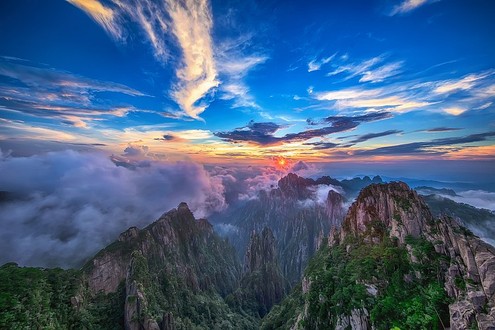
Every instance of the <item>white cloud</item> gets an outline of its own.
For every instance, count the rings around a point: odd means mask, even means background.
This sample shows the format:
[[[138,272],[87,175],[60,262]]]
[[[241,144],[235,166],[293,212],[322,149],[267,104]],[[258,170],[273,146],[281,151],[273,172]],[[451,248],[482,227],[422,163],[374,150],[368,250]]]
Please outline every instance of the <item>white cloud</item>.
[[[426,102],[422,102],[412,101],[396,96],[391,96],[387,97],[368,99],[359,99],[359,98],[347,100],[341,100],[336,103],[337,107],[342,109],[351,107],[352,108],[385,108],[389,111],[400,112],[405,112],[410,111],[416,109],[422,108],[431,104],[432,103]]]
[[[70,2],[84,11],[93,18],[111,35],[117,39],[123,39],[124,25],[129,21],[136,23],[152,47],[155,58],[162,63],[166,63],[170,56],[167,46],[167,36],[173,36],[182,53],[181,63],[176,72],[178,81],[171,92],[172,97],[187,116],[196,119],[200,119],[200,114],[206,110],[209,102],[202,100],[208,92],[219,85],[215,63],[213,56],[213,44],[211,36],[211,31],[213,23],[208,0],[186,0],[182,1],[168,0],[157,2],[149,0],[123,2],[118,0],[112,0],[113,8],[106,7],[96,0],[70,0]]]
[[[402,3],[394,7],[391,13],[392,16],[397,14],[401,14],[409,12],[427,3],[429,1],[427,0],[404,0]]]
[[[250,89],[245,81],[245,77],[258,66],[264,63],[268,60],[268,56],[261,54],[250,54],[246,55],[242,44],[249,42],[250,35],[244,35],[234,40],[228,40],[218,46],[216,52],[217,53],[216,60],[219,72],[223,82],[220,88],[220,98],[224,100],[232,100],[232,108],[250,108],[259,109],[260,107],[256,102],[255,98],[251,94]]]
[[[336,55],[336,54],[331,55],[331,56],[318,60],[316,58],[312,60],[308,63],[308,72],[311,72],[320,70],[322,66],[330,62]]]
[[[319,92],[313,93],[315,98],[318,100],[344,100],[361,98],[374,96],[379,95],[381,91],[379,90],[351,89],[346,89],[335,91]]]
[[[3,157],[0,151],[0,187],[21,199],[4,202],[0,210],[3,228],[0,234],[0,264],[15,260],[22,265],[37,266],[60,266],[79,267],[83,261],[117,238],[118,234],[131,226],[143,227],[183,201],[187,202],[198,218],[225,208],[224,188],[221,179],[210,176],[203,166],[189,162],[165,163],[152,161],[144,162],[134,168],[115,165],[106,154],[91,152],[76,152],[68,150],[27,157]],[[149,151],[145,147],[128,146],[126,154],[138,156]]]
[[[467,109],[459,107],[450,107],[448,108],[444,108],[443,111],[451,115],[456,116],[457,116],[465,112]]]
[[[433,92],[437,94],[447,94],[455,92],[461,90],[469,90],[473,88],[479,81],[483,79],[489,75],[488,73],[483,73],[479,74],[472,74],[465,76],[461,79],[456,80],[456,79],[447,80],[441,81],[436,83]]]
[[[336,75],[345,72],[349,72],[349,74],[346,78],[347,80],[360,75],[364,75],[367,72],[373,67],[384,60],[384,56],[382,55],[364,61],[359,63],[348,64],[344,64],[339,66],[333,71],[328,73],[327,75],[330,76]]]
[[[179,43],[183,53],[183,66],[177,71],[177,75],[180,80],[173,93],[175,99],[181,107],[184,112],[193,118],[198,119],[200,114],[206,109],[207,103],[197,104],[208,92],[211,89],[218,86],[217,74],[213,57],[213,50],[211,34],[211,29],[213,24],[209,5],[206,0],[186,0],[182,2],[178,2],[173,0],[167,0],[167,4],[169,9],[169,14],[172,20],[172,30]]]
[[[105,29],[110,35],[116,39],[123,39],[122,29],[116,21],[116,17],[114,11],[111,9],[102,5],[98,0],[66,0],[75,6],[79,8],[85,12],[93,19]]]
[[[402,72],[401,68],[402,66],[402,62],[396,62],[388,64],[379,67],[373,70],[365,71],[362,76],[359,82],[370,82],[374,83],[383,81],[387,78],[394,76]]]

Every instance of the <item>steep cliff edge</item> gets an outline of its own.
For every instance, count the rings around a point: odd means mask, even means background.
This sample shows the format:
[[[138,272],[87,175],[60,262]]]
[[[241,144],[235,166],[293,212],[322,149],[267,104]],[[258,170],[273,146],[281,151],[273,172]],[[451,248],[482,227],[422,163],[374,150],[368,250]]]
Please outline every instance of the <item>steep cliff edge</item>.
[[[359,196],[350,208],[340,231],[333,230],[326,245],[322,247],[310,262],[302,282],[281,304],[273,309],[264,320],[261,328],[311,329],[344,328],[361,329],[389,329],[395,326],[407,329],[425,328],[438,329],[450,327],[454,329],[494,329],[495,299],[494,295],[495,283],[495,250],[450,218],[434,219],[421,197],[403,183],[396,183],[372,185],[362,190]]]
[[[241,309],[246,311],[261,318],[269,312],[273,305],[279,303],[285,295],[286,289],[286,281],[283,277],[278,261],[278,255],[276,252],[276,244],[275,239],[271,230],[265,227],[260,233],[254,232],[252,233],[249,246],[245,256],[244,273],[241,282],[240,288],[233,294],[226,298],[230,305],[234,305]]]

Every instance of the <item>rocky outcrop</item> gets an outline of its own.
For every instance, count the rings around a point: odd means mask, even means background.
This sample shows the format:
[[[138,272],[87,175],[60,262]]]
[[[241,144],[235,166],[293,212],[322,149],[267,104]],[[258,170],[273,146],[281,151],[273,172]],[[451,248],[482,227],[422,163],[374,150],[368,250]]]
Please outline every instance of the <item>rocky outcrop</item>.
[[[161,330],[157,322],[151,318],[148,312],[148,302],[145,293],[145,284],[149,284],[149,279],[144,278],[148,273],[148,269],[146,259],[137,251],[133,253],[131,262],[128,268],[126,280],[126,294],[124,312],[124,326],[125,330]]]
[[[366,242],[378,241],[382,235],[397,238],[400,244],[406,244],[406,237],[424,237],[435,245],[435,250],[449,258],[450,262],[445,268],[445,291],[455,300],[449,307],[451,328],[456,329],[468,329],[474,325],[481,329],[493,329],[495,324],[495,248],[487,244],[471,233],[452,218],[446,216],[435,220],[421,197],[404,183],[396,182],[390,184],[372,185],[364,189],[357,200],[351,207],[344,221],[338,241],[343,242],[348,235],[361,238]],[[411,261],[417,262],[411,254]],[[335,245],[335,240],[328,240]]]
[[[386,235],[397,238],[403,245],[407,236],[418,237],[424,233],[427,224],[432,223],[433,218],[427,206],[414,190],[411,190],[404,182],[393,182],[388,184],[375,184],[363,189],[358,198],[351,206],[343,223],[343,229],[340,233],[340,241],[344,241],[346,237],[350,235],[362,238],[366,241],[380,240],[381,236]]]
[[[248,301],[253,299],[257,307],[257,313],[262,318],[273,306],[281,301],[285,293],[285,280],[282,275],[277,258],[275,239],[271,230],[265,227],[260,233],[253,232],[245,258],[245,272],[242,279],[240,291],[237,294],[237,299],[248,305],[252,303]]]
[[[449,267],[445,275],[445,290],[455,301],[449,306],[450,314],[450,322],[453,329],[470,329],[475,325],[480,329],[495,329],[495,248],[482,241],[467,230],[450,217],[445,216],[431,227],[428,234],[431,241],[435,243],[435,250],[449,257],[450,262]]]
[[[360,309],[355,309],[351,311],[350,315],[342,315],[338,317],[337,323],[334,330],[345,330],[349,329],[356,330],[366,330],[371,329],[369,318],[369,312],[364,308]]]
[[[155,222],[142,230],[132,227],[120,235],[118,240],[101,251],[83,267],[87,280],[87,284],[92,294],[115,292],[119,284],[126,278],[128,267],[131,261],[131,255],[134,250],[139,251],[156,265],[171,263],[177,267],[179,272],[183,273],[194,290],[203,289],[212,285],[223,295],[234,290],[240,276],[240,269],[235,266],[235,256],[233,250],[213,232],[213,227],[204,219],[196,220],[186,203],[181,203],[178,207],[164,214]],[[215,260],[207,260],[201,252],[210,247],[213,253],[217,253],[222,257]],[[202,267],[210,263],[214,264],[217,274],[204,274]],[[195,268],[193,272],[189,271],[191,266]]]
[[[339,228],[344,218],[347,211],[344,206],[346,199],[342,195],[337,192],[333,190],[329,190],[325,203],[325,207],[328,217],[331,222],[331,228]]]
[[[289,173],[288,175],[282,178],[278,182],[278,188],[282,196],[289,199],[296,199],[303,200],[311,197],[311,192],[307,188],[316,184],[313,179],[305,178],[299,176],[293,173]]]

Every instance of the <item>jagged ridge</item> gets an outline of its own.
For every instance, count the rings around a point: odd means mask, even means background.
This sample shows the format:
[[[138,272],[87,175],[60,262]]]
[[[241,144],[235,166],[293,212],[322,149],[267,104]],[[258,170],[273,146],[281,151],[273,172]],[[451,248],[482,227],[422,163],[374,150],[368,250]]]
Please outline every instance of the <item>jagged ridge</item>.
[[[450,218],[434,219],[421,197],[402,182],[388,184],[372,185],[362,190],[357,200],[351,207],[340,231],[331,232],[327,247],[321,249],[306,271],[301,285],[265,318],[261,328],[320,328],[324,325],[339,329],[349,327],[353,329],[388,328],[395,326],[410,328],[438,328],[450,326],[454,329],[467,329],[475,326],[481,329],[493,329],[495,310],[495,277],[495,249],[480,240]]]

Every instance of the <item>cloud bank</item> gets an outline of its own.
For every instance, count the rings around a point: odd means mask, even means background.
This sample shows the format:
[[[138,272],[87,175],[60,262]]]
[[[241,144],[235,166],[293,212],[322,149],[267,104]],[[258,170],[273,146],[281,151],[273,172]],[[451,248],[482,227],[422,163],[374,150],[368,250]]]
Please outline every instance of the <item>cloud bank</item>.
[[[1,263],[15,261],[22,265],[77,267],[87,258],[117,238],[118,234],[131,226],[144,226],[157,219],[159,215],[178,205],[181,201],[186,201],[197,217],[204,216],[211,212],[225,208],[224,189],[221,179],[210,176],[202,166],[192,163],[181,162],[165,164],[151,161],[144,166],[127,167],[118,166],[102,153],[66,150],[27,157],[14,157],[0,156],[0,191],[4,191],[0,200],[0,224],[3,228],[0,234]],[[131,147],[125,153],[136,152]]]

